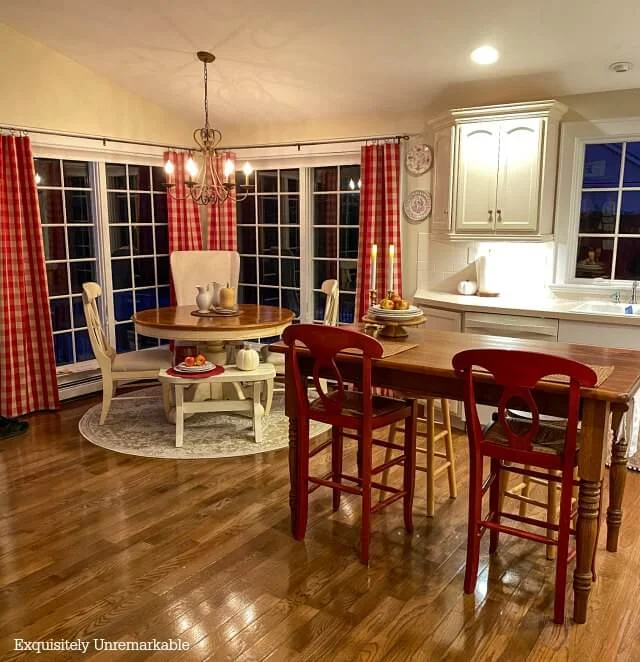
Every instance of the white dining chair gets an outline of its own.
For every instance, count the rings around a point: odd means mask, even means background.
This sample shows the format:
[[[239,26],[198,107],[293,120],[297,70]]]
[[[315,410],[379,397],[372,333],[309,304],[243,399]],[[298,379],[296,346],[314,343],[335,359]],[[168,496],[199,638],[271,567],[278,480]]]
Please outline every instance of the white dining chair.
[[[83,305],[90,342],[96,359],[101,370],[103,389],[102,409],[100,419],[100,425],[104,424],[107,416],[119,382],[141,380],[158,380],[159,370],[171,367],[171,355],[168,349],[156,348],[134,351],[118,354],[110,344],[101,323],[96,300],[103,294],[100,285],[94,282],[83,283]],[[163,387],[163,397],[168,397],[168,389]]]
[[[231,287],[237,289],[239,279],[240,261],[239,253],[235,251],[201,250],[203,251],[175,251],[171,253],[170,260],[171,271],[177,305],[194,305],[197,293],[196,286],[204,286],[214,281],[220,283],[225,287],[228,282]]]

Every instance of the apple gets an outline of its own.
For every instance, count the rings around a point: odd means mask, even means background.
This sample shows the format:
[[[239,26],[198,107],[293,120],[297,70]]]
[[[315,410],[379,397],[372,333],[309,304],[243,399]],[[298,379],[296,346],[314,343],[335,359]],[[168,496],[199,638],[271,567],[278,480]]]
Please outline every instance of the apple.
[[[400,295],[396,293],[395,293],[390,297],[394,304],[395,304],[401,301],[402,299]]]
[[[401,299],[396,305],[396,309],[402,310],[406,310],[408,309],[410,304],[407,300]]]
[[[195,358],[192,356],[189,356],[185,357],[184,362],[185,366],[189,367],[193,367],[195,364]]]
[[[381,308],[386,310],[390,310],[394,309],[394,304],[392,300],[390,299],[383,299],[380,303]]]
[[[206,362],[206,358],[203,354],[198,354],[195,359],[195,363],[196,365],[201,366],[205,364]]]

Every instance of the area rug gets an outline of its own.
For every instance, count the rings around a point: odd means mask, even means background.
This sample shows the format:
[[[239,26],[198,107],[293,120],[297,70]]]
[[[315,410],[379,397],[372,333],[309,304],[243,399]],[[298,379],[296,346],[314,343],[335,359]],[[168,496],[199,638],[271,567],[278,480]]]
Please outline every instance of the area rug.
[[[288,447],[288,419],[284,413],[284,394],[274,394],[271,414],[263,418],[263,442],[257,445],[253,439],[251,418],[231,413],[196,413],[185,420],[184,445],[180,448],[175,448],[175,426],[167,422],[162,409],[160,387],[153,387],[139,392],[140,396],[129,399],[115,399],[104,426],[99,425],[101,404],[91,407],[83,416],[79,424],[79,431],[89,442],[106,449],[122,453],[146,457],[184,459],[220,458],[259,454]],[[310,437],[315,437],[330,429],[328,425],[312,422],[310,429]]]

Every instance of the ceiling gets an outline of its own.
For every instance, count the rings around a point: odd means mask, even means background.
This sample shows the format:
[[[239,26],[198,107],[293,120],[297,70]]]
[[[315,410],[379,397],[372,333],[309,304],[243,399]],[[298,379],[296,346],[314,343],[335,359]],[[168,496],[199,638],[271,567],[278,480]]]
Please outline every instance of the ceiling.
[[[500,100],[547,97],[624,88],[640,88],[640,36],[636,0],[620,0],[614,5],[603,0],[538,0],[525,3],[508,0],[368,0],[324,0],[318,3],[307,0],[203,0],[185,5],[175,0],[67,0],[55,3],[44,0],[3,0],[0,12],[1,21],[196,124],[202,117],[202,70],[194,51],[211,50],[218,58],[209,70],[211,114],[219,126],[319,122],[324,118],[363,113],[401,113]],[[486,42],[497,46],[502,56],[496,65],[481,67],[468,60],[471,49]],[[617,60],[635,60],[636,67],[626,75],[610,72],[607,65]]]

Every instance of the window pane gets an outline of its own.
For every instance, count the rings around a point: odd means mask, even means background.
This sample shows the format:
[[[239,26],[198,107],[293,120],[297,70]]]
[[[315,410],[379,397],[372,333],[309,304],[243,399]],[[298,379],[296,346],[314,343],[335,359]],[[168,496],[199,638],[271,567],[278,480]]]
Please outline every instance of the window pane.
[[[110,233],[110,242],[111,256],[127,256],[131,254],[131,245],[129,233],[129,226],[112,226],[109,231]]]
[[[91,198],[91,191],[65,191],[67,223],[89,223],[93,222],[93,218]]]
[[[336,264],[334,261],[324,260],[314,260],[314,280],[313,285],[314,289],[320,289],[323,282],[328,279],[336,279]]]
[[[337,167],[323,167],[321,168],[314,168],[314,191],[338,191],[338,171]]]
[[[67,267],[66,263],[58,263],[54,264],[46,264],[48,287],[49,297],[68,294],[69,292],[67,274]]]
[[[260,196],[258,199],[258,224],[278,224],[278,196]]]
[[[617,209],[617,200],[618,196],[617,192],[583,192],[582,196],[580,218],[579,232],[584,234],[589,233],[611,233],[615,232],[615,225]]]
[[[613,238],[580,237],[578,241],[578,260],[576,266],[576,278],[596,278],[600,277],[607,278],[611,278],[611,272],[612,258],[614,242]]]
[[[313,297],[314,306],[313,315],[313,321],[322,321],[324,317],[325,301],[325,294],[318,292],[314,292]]]
[[[166,175],[163,167],[159,166],[151,166],[152,174],[153,190],[157,192],[165,192]]]
[[[96,274],[96,265],[95,261],[90,262],[73,262],[69,264],[72,293],[82,293],[82,285],[87,282],[95,282],[97,277]]]
[[[152,223],[151,200],[151,195],[146,193],[130,193],[131,211],[131,223]]]
[[[34,161],[35,172],[41,177],[39,186],[56,187],[61,187],[60,161],[57,159],[35,158]]]
[[[157,285],[165,285],[169,284],[170,280],[170,273],[169,258],[165,256],[156,258],[157,278]]]
[[[278,307],[279,305],[279,292],[278,288],[264,287],[260,287],[259,297],[261,305],[266,305]]]
[[[258,193],[264,193],[277,192],[278,180],[278,175],[276,170],[271,170],[267,171],[258,171],[257,175],[258,177]]]
[[[607,143],[603,144],[593,144],[585,146],[585,154],[583,178],[583,188],[610,188],[619,186],[621,162],[622,143]]]
[[[116,350],[118,353],[136,350],[135,349],[135,335],[132,323],[125,323],[123,324],[117,324],[115,328],[116,342]]]
[[[300,223],[299,212],[299,197],[296,195],[286,195],[280,197],[280,220],[281,224],[292,224],[296,225]]]
[[[63,299],[54,299],[50,301],[50,305],[53,331],[59,331],[69,329],[71,328],[71,319],[69,301],[66,297]]]
[[[157,225],[155,228],[156,252],[158,254],[168,254],[168,225]]]
[[[134,277],[135,288],[155,285],[155,273],[154,258],[134,258],[133,263]]]
[[[73,318],[74,328],[81,328],[86,326],[86,320],[85,315],[81,297],[73,297],[72,302]]]
[[[259,241],[258,245],[260,254],[267,254],[278,255],[278,231],[277,227],[272,228],[268,227],[258,227],[258,234]]]
[[[338,322],[345,324],[349,324],[353,323],[355,315],[355,295],[351,294],[341,294],[339,305],[339,313]]]
[[[43,227],[43,238],[45,257],[46,260],[63,260],[67,258],[64,228],[62,225],[57,227]]]
[[[282,292],[282,307],[293,311],[296,318],[300,316],[300,296],[298,291],[283,289]]]
[[[164,307],[168,307],[170,304],[170,287],[158,287],[158,305],[160,308]]]
[[[626,154],[624,170],[624,187],[640,187],[640,142],[629,142],[626,146]]]
[[[314,230],[314,255],[318,257],[328,257],[335,258],[337,255],[337,234],[336,229],[324,228]]]
[[[341,260],[339,268],[339,291],[351,291],[355,292],[356,288],[357,265],[357,261],[349,261]]]
[[[153,240],[154,230],[153,226],[132,226],[131,230],[132,234],[133,249],[135,255],[154,255],[154,242]]]
[[[158,346],[158,339],[150,337],[144,336],[139,334],[137,335],[138,345],[138,349],[154,348]]]
[[[344,194],[340,196],[340,223],[343,225],[348,225],[359,226],[359,208],[360,196],[356,192],[355,194]]]
[[[154,194],[153,198],[154,210],[154,222],[159,223],[168,223],[167,200],[166,194]]]
[[[53,336],[54,344],[54,349],[56,364],[57,366],[73,363],[73,341],[71,333],[66,333],[62,334],[58,334]]]
[[[253,284],[257,282],[257,274],[256,261],[254,257],[240,257],[240,272],[239,281],[243,283]]]
[[[337,194],[333,194],[329,195],[314,195],[314,225],[333,225],[337,224],[337,206],[338,198]]]
[[[281,285],[286,286],[300,288],[300,261],[295,259],[281,259]]]
[[[249,196],[244,200],[237,203],[237,224],[241,225],[244,224],[256,224],[255,209],[255,197]]]
[[[619,232],[622,234],[640,234],[640,191],[624,191],[622,195],[621,211]]]
[[[64,223],[63,201],[61,190],[45,190],[39,189],[38,193],[41,223],[44,224],[60,224]]]
[[[358,228],[340,228],[340,246],[339,257],[357,259],[358,255],[358,240],[359,232]]]
[[[149,288],[151,289],[137,290],[136,289],[135,298],[136,311],[140,311],[155,308],[157,307],[156,294],[155,288]]]
[[[238,289],[238,299],[239,303],[248,304],[257,304],[257,287],[251,286],[241,285]]]
[[[620,238],[618,241],[615,278],[627,280],[640,280],[640,239],[632,238]]]
[[[150,170],[149,166],[132,165],[128,165],[129,179],[129,188],[132,190],[139,190],[148,191],[151,189]]]
[[[280,239],[281,255],[286,256],[291,256],[300,257],[300,231],[299,227],[282,227],[280,230]]]
[[[93,227],[87,228],[67,227],[69,251],[71,259],[91,258],[95,257],[95,251],[93,241]]]
[[[75,161],[63,161],[64,186],[70,188],[90,188],[89,165],[87,162]]]
[[[84,330],[74,332],[75,339],[76,359],[77,362],[90,360],[94,358],[94,354],[90,342],[88,331]]]
[[[133,305],[133,295],[131,291],[126,291],[124,292],[119,292],[114,294],[114,315],[116,321],[126,321],[130,320],[134,312]]]
[[[360,178],[360,165],[352,165],[348,166],[340,166],[340,190],[345,191],[354,190],[358,190],[358,182]]]
[[[299,192],[299,169],[280,170],[280,192]]]
[[[239,227],[237,231],[238,233],[238,252],[245,254],[255,254],[256,250],[256,232],[255,227]]]
[[[128,259],[119,259],[117,260],[112,260],[111,266],[112,270],[112,277],[113,289],[118,290],[132,288],[131,261]]]
[[[111,164],[107,163],[106,167],[107,189],[127,189],[126,168],[124,164]]]
[[[108,195],[108,207],[109,223],[128,223],[129,219],[127,195],[126,193],[110,192]]]
[[[260,258],[260,285],[271,285],[278,286],[280,282],[279,273],[278,258]]]

